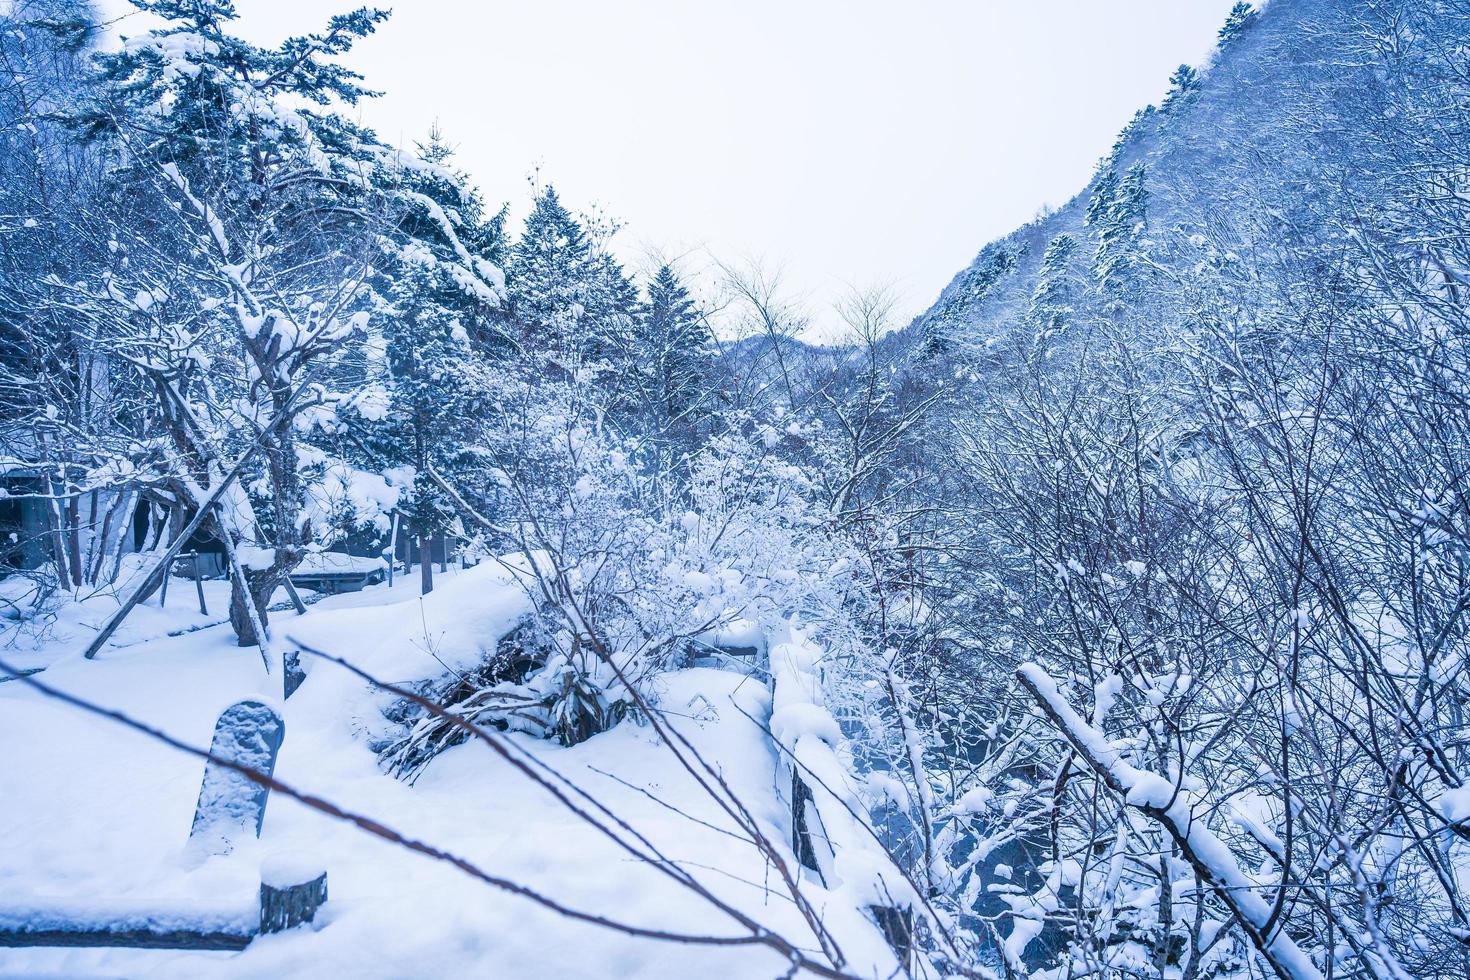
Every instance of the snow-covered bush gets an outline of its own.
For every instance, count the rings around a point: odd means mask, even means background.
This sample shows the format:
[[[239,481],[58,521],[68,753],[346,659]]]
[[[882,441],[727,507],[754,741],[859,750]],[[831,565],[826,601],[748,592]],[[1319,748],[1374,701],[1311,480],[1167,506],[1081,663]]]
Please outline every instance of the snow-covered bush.
[[[735,623],[773,628],[794,618],[842,643],[850,643],[856,554],[835,530],[810,478],[775,451],[760,425],[739,426],[711,441],[687,462],[687,479],[646,468],[639,444],[610,433],[589,398],[577,387],[522,381],[505,385],[498,426],[483,433],[482,457],[495,466],[494,522],[482,515],[487,536],[514,547],[538,613],[525,633],[535,637],[533,667],[520,679],[496,678],[494,664],[487,664],[486,684],[470,691],[456,685],[445,703],[508,727],[531,728],[570,745],[633,713],[649,695],[648,678],[683,662],[692,643],[705,643]]]

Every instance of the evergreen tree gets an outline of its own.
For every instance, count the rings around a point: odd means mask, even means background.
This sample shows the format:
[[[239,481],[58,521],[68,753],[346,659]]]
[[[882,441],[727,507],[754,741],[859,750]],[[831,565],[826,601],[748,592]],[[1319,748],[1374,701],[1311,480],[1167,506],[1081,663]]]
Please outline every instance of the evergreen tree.
[[[926,319],[921,330],[922,340],[919,349],[919,356],[922,361],[934,361],[948,356],[953,348],[952,330],[958,317],[959,306],[951,301],[940,312]]]
[[[582,360],[601,374],[618,375],[626,369],[618,363],[620,353],[628,350],[635,331],[641,305],[638,288],[617,261],[608,252],[594,250],[589,266],[589,279],[586,302],[578,334]]]
[[[595,258],[583,226],[563,206],[554,187],[548,186],[535,200],[520,238],[510,252],[507,271],[511,313],[521,334],[521,342],[527,350],[571,370],[580,352],[580,331],[592,292]]]
[[[1044,254],[1028,313],[1038,341],[1043,341],[1064,331],[1070,323],[1073,314],[1070,264],[1077,247],[1076,240],[1067,234],[1060,234],[1050,242]]]
[[[388,199],[398,202],[399,218],[381,245],[386,258],[374,280],[384,356],[382,383],[389,408],[384,416],[367,422],[364,442],[376,470],[412,469],[415,481],[400,506],[419,539],[423,592],[432,591],[431,563],[427,561],[431,538],[448,530],[455,508],[433,475],[452,478],[478,407],[478,366],[487,354],[472,338],[489,335],[504,293],[503,276],[488,256],[497,244],[496,226],[486,227],[481,200],[464,175],[450,167],[452,152],[436,129],[416,159],[404,157]]]
[[[1242,0],[1238,0],[1232,8],[1218,34],[1220,47],[1223,47],[1235,39],[1254,22],[1258,14],[1253,4]]]
[[[648,299],[637,318],[631,353],[638,391],[653,435],[691,447],[702,425],[707,407],[700,404],[707,393],[713,368],[712,339],[703,315],[672,268],[666,263],[660,267],[647,288]]]
[[[1087,225],[1096,227],[1103,223],[1112,208],[1118,192],[1119,181],[1116,168],[1109,165],[1094,182],[1084,220]]]
[[[1116,191],[1090,222],[1098,228],[1098,242],[1094,267],[1099,289],[1111,306],[1134,301],[1141,283],[1142,267],[1142,246],[1146,228],[1148,199],[1145,166],[1141,163],[1134,165],[1116,186]]]
[[[1185,101],[1201,88],[1202,82],[1198,71],[1188,64],[1181,64],[1170,77],[1169,81],[1170,87],[1163,103],[1164,109],[1170,109]]]

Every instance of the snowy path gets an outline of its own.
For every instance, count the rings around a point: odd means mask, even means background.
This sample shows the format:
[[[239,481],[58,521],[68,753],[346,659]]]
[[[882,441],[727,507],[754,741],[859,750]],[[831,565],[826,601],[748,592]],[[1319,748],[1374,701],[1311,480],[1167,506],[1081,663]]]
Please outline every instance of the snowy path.
[[[172,901],[205,905],[253,894],[262,857],[283,850],[309,853],[329,870],[330,898],[315,929],[264,938],[240,954],[110,950],[0,950],[0,974],[275,977],[328,971],[345,976],[413,977],[467,970],[499,976],[689,976],[692,964],[719,977],[779,976],[784,968],[770,951],[683,947],[631,938],[571,922],[278,796],[268,807],[262,841],[191,870],[181,860],[203,764],[102,719],[85,717],[17,682],[0,685],[0,891],[3,901]],[[480,745],[461,745],[434,762],[414,788],[381,775],[361,733],[376,722],[375,700],[339,668],[320,663],[284,709],[287,728],[277,778],[464,856],[491,873],[528,884],[572,906],[647,926],[719,934],[735,931],[720,915],[620,852]],[[809,940],[790,902],[761,886],[767,872],[752,848],[660,805],[639,789],[717,827],[728,825],[646,727],[627,724],[570,750],[516,735],[524,747],[598,796],[672,855],[689,863],[713,891],[795,940]],[[60,655],[42,677],[58,687],[128,712],[194,744],[205,744],[220,709],[260,686],[259,654],[233,646],[230,631],[217,627],[110,650],[94,663]],[[440,659],[468,656],[465,644],[514,620],[504,583],[487,569],[450,578],[430,602],[420,604],[409,589],[376,589],[324,601],[302,617],[279,616],[277,626],[398,681],[421,675],[429,655],[410,640],[416,632]],[[783,811],[772,792],[775,756],[760,729],[741,714],[768,715],[765,687],[734,673],[691,669],[662,677],[660,704],[697,748],[713,761],[778,842],[784,838]],[[828,921],[854,963],[883,964],[887,956],[875,931],[850,908],[829,908]],[[821,908],[827,895],[813,885],[810,895]]]

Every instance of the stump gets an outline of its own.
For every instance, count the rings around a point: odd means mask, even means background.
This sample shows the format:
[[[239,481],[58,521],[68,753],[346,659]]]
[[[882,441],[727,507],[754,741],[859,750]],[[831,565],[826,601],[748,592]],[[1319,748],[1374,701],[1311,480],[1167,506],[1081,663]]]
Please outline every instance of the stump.
[[[263,880],[260,891],[260,934],[266,934],[279,932],[312,922],[318,909],[327,899],[327,877],[324,871],[312,879],[296,884],[280,885]]]

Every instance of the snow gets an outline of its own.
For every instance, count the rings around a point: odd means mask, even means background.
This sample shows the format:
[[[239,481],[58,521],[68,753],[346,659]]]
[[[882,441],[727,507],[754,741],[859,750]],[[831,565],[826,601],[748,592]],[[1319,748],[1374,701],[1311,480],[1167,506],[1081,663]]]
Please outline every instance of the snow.
[[[1470,821],[1470,786],[1463,786],[1457,788],[1446,790],[1441,797],[1439,803],[1441,810],[1448,822],[1459,823]]]
[[[376,589],[363,590],[364,604],[345,609],[328,599],[312,610],[315,614],[301,619],[281,619],[278,629],[289,641],[344,658],[371,674],[396,683],[431,678],[448,670],[463,671],[473,668],[532,608],[514,564],[488,561],[453,575],[438,577],[432,594],[386,605],[371,602],[381,593]],[[415,576],[399,576],[395,584],[416,591]],[[309,656],[304,664],[309,672],[318,668]],[[353,559],[372,562],[382,559]]]
[[[274,564],[276,557],[275,550],[246,544],[236,546],[236,554],[241,566],[248,570],[262,571],[268,569]]]
[[[0,974],[270,977],[317,974],[372,977],[442,975],[683,977],[695,968],[723,978],[782,975],[786,962],[765,947],[693,947],[634,938],[565,918],[273,793],[260,840],[236,840],[234,850],[190,868],[185,845],[204,764],[133,731],[46,698],[22,682],[0,683],[0,744],[9,747],[0,766],[0,840],[25,844],[0,849],[0,906],[23,918],[145,917],[154,924],[179,909],[226,924],[245,921],[261,881],[298,883],[325,868],[331,897],[312,926],[257,939],[242,953],[114,949],[0,949]],[[436,758],[413,787],[382,775],[364,737],[381,700],[344,669],[306,655],[309,677],[282,709],[287,728],[276,777],[574,907],[644,926],[715,935],[735,934],[739,927],[667,878],[634,861],[480,743],[465,743]],[[647,727],[629,721],[572,749],[522,735],[505,736],[520,750],[596,796],[725,901],[807,948],[817,945],[793,905],[769,884],[767,864]],[[516,564],[490,562],[439,578],[434,593],[421,599],[405,581],[323,600],[302,616],[277,612],[271,622],[278,638],[310,643],[394,682],[408,681],[468,666],[528,609]],[[192,745],[208,745],[218,713],[260,684],[260,654],[237,647],[227,626],[163,635],[192,621],[182,599],[150,621],[151,637],[107,650],[94,662],[42,651],[42,681],[139,718]],[[763,730],[771,700],[759,682],[738,673],[693,668],[657,676],[652,688],[671,725],[716,768],[778,847],[789,838],[785,809],[776,797],[777,757]],[[857,902],[855,886],[836,893],[806,881],[801,885],[860,976],[889,976],[893,957]],[[855,883],[876,881],[875,855],[852,851],[838,861],[840,877]]]
[[[334,552],[319,552],[306,555],[293,574],[352,573],[368,574],[377,571],[387,572],[387,561],[381,557],[369,557],[355,556]]]
[[[994,795],[993,791],[982,785],[973,788],[964,793],[953,805],[954,812],[958,813],[981,814],[985,813]]]
[[[772,714],[770,725],[773,734],[779,744],[793,749],[799,739],[807,737],[815,738],[835,747],[841,740],[840,727],[830,712],[814,704],[806,703],[794,703],[785,705]]]
[[[277,889],[284,889],[312,881],[321,876],[327,869],[320,856],[304,851],[284,851],[268,855],[260,864],[260,879],[262,884]]]
[[[702,641],[712,646],[727,649],[753,649],[759,652],[765,649],[765,636],[758,623],[750,619],[741,617],[731,620],[702,637]]]
[[[124,556],[119,580],[113,585],[80,590],[62,604],[44,611],[26,624],[0,622],[0,659],[22,668],[44,667],[62,658],[79,655],[101,627],[137,585],[140,576],[152,567],[153,557],[133,554]],[[98,655],[105,660],[112,652],[153,642],[171,632],[198,630],[227,623],[230,585],[227,580],[206,580],[202,582],[208,613],[201,613],[189,563],[178,563],[166,596],[156,593],[131,612]],[[11,577],[0,584],[0,594],[9,599],[27,589],[26,579]],[[288,603],[288,595],[282,588],[272,597],[272,604]]]

